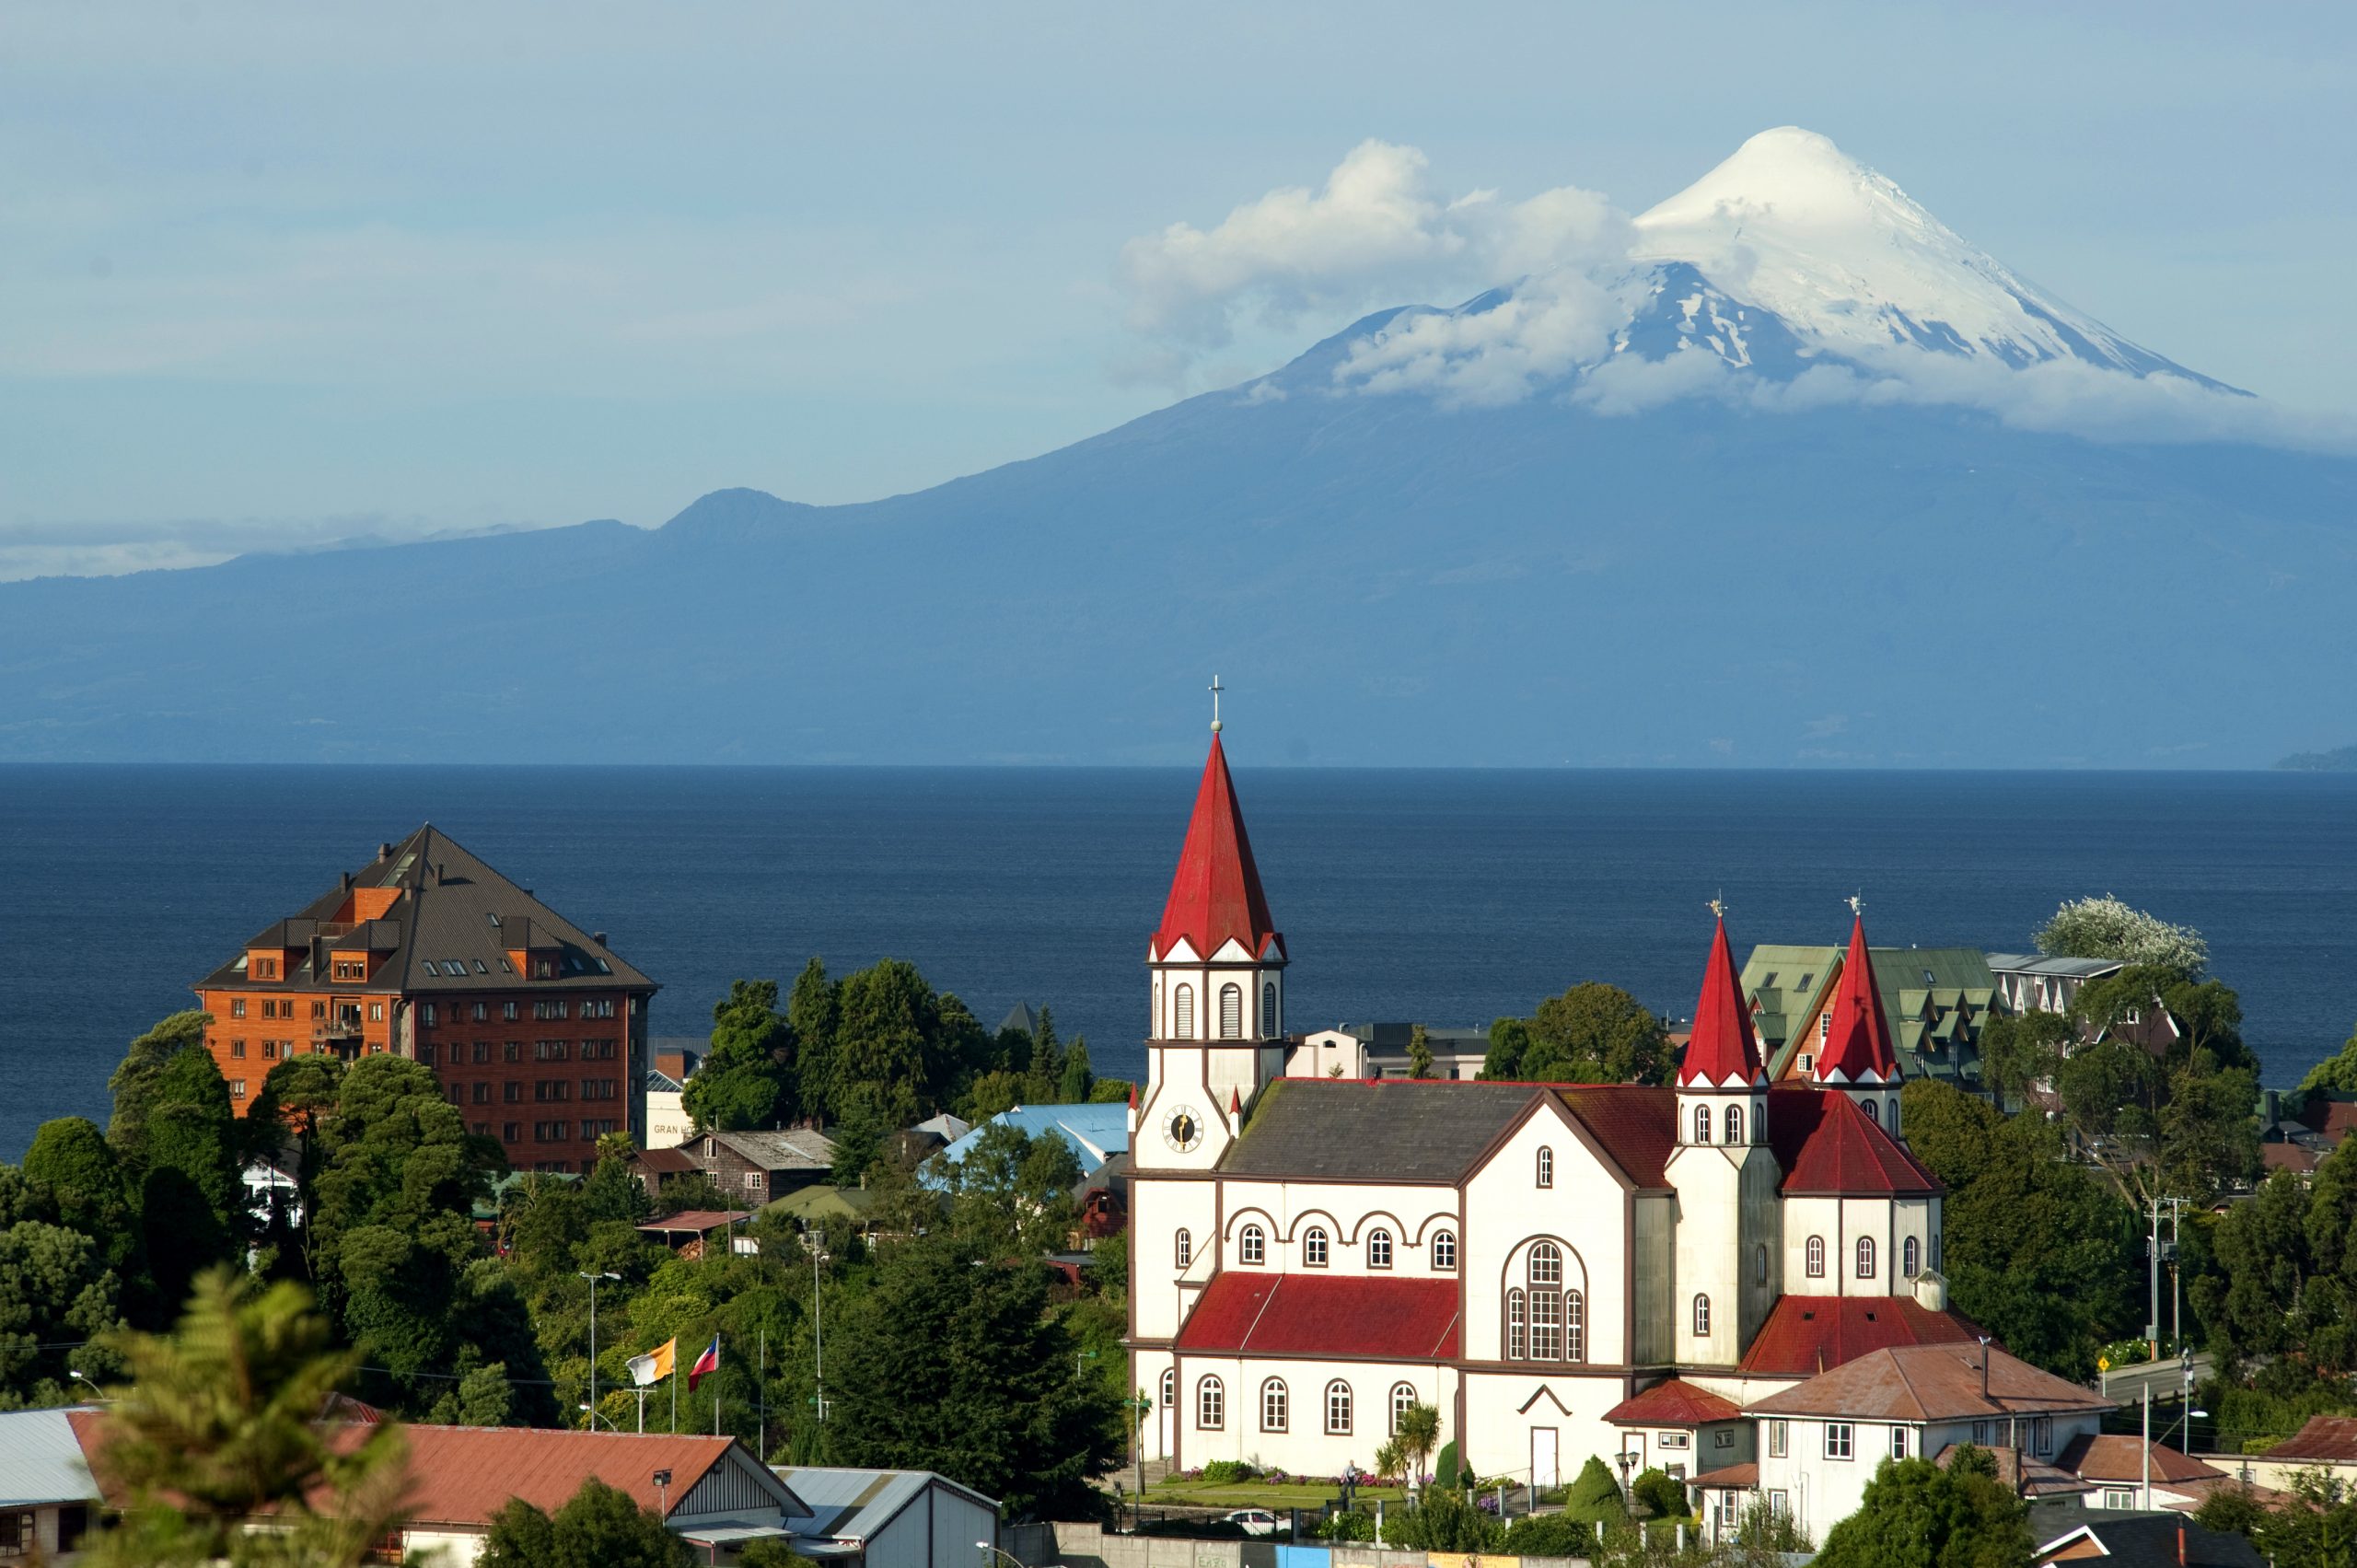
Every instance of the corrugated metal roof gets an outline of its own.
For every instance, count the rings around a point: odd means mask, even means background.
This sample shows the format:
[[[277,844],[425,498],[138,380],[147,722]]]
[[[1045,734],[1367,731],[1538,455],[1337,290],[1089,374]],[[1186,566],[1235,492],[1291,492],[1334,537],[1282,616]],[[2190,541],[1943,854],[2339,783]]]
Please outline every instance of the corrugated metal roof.
[[[885,1470],[831,1467],[777,1467],[776,1473],[812,1511],[811,1517],[789,1520],[788,1527],[795,1537],[821,1539],[874,1539],[899,1513],[935,1483],[959,1493],[995,1514],[997,1502],[934,1472],[920,1470]]]
[[[1060,1137],[1072,1146],[1085,1175],[1094,1174],[1110,1156],[1128,1151],[1127,1105],[1122,1103],[1017,1106],[963,1133],[935,1156],[932,1163],[958,1164],[991,1126],[1015,1126],[1033,1137],[1051,1134]]]
[[[66,1409],[49,1409],[0,1412],[0,1507],[18,1507],[43,1504],[98,1500],[100,1494],[87,1465]]]

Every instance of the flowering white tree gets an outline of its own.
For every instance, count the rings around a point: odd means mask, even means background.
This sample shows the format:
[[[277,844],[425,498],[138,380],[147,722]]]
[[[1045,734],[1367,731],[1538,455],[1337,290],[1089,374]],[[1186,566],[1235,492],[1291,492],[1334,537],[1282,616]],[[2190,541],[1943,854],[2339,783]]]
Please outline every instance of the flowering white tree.
[[[2133,908],[2114,895],[2066,900],[2033,937],[2039,951],[2047,956],[2113,959],[2134,965],[2154,965],[2167,968],[2189,978],[2199,974],[2207,962],[2207,941],[2194,928],[2172,923]]]

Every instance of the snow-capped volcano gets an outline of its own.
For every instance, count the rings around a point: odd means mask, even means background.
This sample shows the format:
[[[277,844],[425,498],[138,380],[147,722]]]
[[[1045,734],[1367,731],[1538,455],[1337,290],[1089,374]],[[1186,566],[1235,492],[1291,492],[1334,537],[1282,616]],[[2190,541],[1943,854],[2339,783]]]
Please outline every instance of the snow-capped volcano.
[[[2064,364],[2232,394],[2235,390],[2147,350],[2035,286],[1941,223],[1890,180],[1843,154],[1828,137],[1794,126],[1760,132],[1694,184],[1626,223],[1626,250],[1525,276],[1446,310],[1414,306],[1366,318],[1278,373],[1278,385],[1386,390],[1428,389],[1469,401],[1506,401],[1548,386],[1579,385],[1618,360],[1667,364],[1679,373],[1654,387],[1700,390],[1715,383],[1685,371],[1733,370],[1746,379],[1788,382],[1818,365],[1856,372],[1863,382],[1915,379],[1937,401],[1964,389],[1981,400],[2003,394],[2010,371]]]
[[[2192,375],[2039,290],[1940,222],[1889,179],[1848,157],[1824,135],[1789,126],[1759,133],[1698,181],[1633,219],[1639,262],[1685,263],[1733,300],[1771,312],[1803,343],[1822,353],[1864,356],[1910,346],[2020,366],[2073,359],[2133,374]]]

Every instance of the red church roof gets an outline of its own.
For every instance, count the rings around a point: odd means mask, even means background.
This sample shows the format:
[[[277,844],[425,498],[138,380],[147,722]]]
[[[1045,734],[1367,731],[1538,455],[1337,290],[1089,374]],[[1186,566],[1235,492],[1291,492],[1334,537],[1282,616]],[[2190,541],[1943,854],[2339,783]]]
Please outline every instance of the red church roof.
[[[1715,1087],[1749,1085],[1763,1079],[1760,1058],[1748,1011],[1740,990],[1722,915],[1717,922],[1701,991],[1694,1014],[1690,1038],[1678,1073],[1681,1086],[1701,1083]]]
[[[1283,958],[1283,937],[1273,927],[1218,734],[1214,734],[1171,889],[1152,947],[1154,957],[1162,958],[1183,936],[1201,957],[1208,958],[1232,937],[1256,957]]]
[[[1862,917],[1853,915],[1853,929],[1835,997],[1829,1009],[1830,1022],[1827,1040],[1816,1056],[1814,1070],[1818,1081],[1848,1084],[1897,1082],[1899,1074],[1889,1027],[1874,978]]]
[[[1390,1360],[1449,1359],[1459,1353],[1457,1280],[1228,1272],[1216,1275],[1181,1328],[1177,1347],[1183,1351],[1281,1354],[1284,1353],[1346,1354],[1354,1358]]]
[[[1780,1086],[1771,1092],[1767,1118],[1771,1143],[1783,1174],[1781,1190],[1785,1195],[1832,1194],[1865,1196],[1930,1193],[1945,1191],[1936,1178],[1842,1092],[1828,1088]]]
[[[1909,1296],[1806,1296],[1786,1295],[1780,1299],[1741,1361],[1739,1371],[1749,1375],[1812,1376],[1872,1352],[1893,1346],[1969,1342],[1980,1337],[1979,1328],[1954,1312],[1933,1312]]]
[[[1621,1426],[1691,1426],[1737,1419],[1742,1413],[1736,1405],[1723,1397],[1674,1376],[1622,1401],[1605,1413],[1606,1422]]]

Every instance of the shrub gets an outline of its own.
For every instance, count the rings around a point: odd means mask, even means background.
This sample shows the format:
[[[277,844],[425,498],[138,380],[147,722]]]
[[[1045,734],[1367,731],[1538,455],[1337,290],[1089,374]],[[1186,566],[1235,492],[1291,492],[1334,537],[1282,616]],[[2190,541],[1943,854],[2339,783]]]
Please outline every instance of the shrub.
[[[1662,1518],[1686,1518],[1690,1513],[1687,1491],[1683,1484],[1658,1469],[1647,1469],[1637,1477],[1631,1487],[1633,1498],[1645,1506],[1655,1516]]]
[[[1515,1518],[1506,1530],[1502,1548],[1504,1553],[1519,1556],[1559,1557],[1587,1556],[1596,1542],[1593,1527],[1569,1518],[1565,1514],[1554,1513],[1544,1515],[1529,1515]]]
[[[1375,1521],[1371,1514],[1354,1510],[1350,1512],[1337,1512],[1320,1522],[1314,1532],[1319,1539],[1340,1541],[1372,1541],[1375,1538]]]
[[[1591,1456],[1566,1492],[1565,1513],[1580,1524],[1591,1526],[1599,1521],[1613,1528],[1627,1519],[1627,1511],[1617,1483],[1600,1458]]]
[[[1436,1491],[1427,1493],[1421,1505],[1411,1509],[1387,1510],[1385,1518],[1385,1545],[1431,1552],[1474,1553],[1495,1551],[1504,1532],[1500,1524],[1473,1506],[1457,1491]]]
[[[1208,1463],[1202,1468],[1201,1480],[1207,1484],[1215,1485],[1232,1484],[1251,1480],[1255,1473],[1253,1467],[1247,1462],[1220,1460]]]

